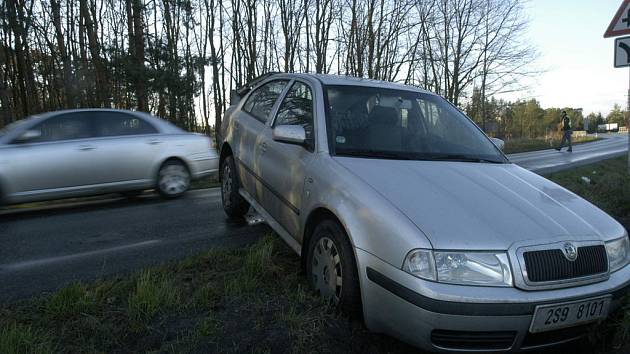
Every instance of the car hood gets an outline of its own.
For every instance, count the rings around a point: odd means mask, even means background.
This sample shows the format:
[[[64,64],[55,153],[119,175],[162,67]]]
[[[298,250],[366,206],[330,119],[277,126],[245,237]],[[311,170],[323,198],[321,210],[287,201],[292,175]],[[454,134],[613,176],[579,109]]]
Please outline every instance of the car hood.
[[[513,164],[501,164],[431,161],[406,161],[338,157],[334,159],[392,203],[392,206],[407,216],[428,238],[435,249],[506,250],[515,242],[541,241],[555,239],[576,240],[610,239],[621,236],[624,231],[622,226],[604,212],[568,190],[544,178]]]

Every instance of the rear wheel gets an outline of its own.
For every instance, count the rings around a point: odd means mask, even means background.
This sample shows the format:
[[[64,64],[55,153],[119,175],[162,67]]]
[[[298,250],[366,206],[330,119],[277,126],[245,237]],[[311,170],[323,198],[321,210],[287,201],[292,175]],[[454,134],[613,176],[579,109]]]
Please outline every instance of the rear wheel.
[[[179,197],[189,189],[191,178],[187,167],[182,162],[175,160],[170,160],[163,164],[158,173],[157,191],[165,198],[171,199]]]
[[[361,302],[357,268],[352,247],[343,229],[338,222],[331,220],[325,220],[316,226],[310,239],[306,262],[307,276],[312,287],[317,292],[328,302],[339,310],[351,316],[361,316]]]
[[[249,209],[249,204],[239,193],[240,184],[236,172],[235,164],[233,156],[227,156],[223,161],[220,168],[221,172],[220,178],[221,186],[222,203],[225,213],[231,218],[237,219],[243,217]]]

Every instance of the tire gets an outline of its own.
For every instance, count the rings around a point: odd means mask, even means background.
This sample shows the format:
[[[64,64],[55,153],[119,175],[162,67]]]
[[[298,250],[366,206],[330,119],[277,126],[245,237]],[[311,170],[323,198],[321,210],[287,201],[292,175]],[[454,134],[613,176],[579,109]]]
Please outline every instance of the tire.
[[[306,263],[306,272],[309,283],[315,291],[338,310],[352,317],[360,317],[362,312],[360,289],[357,268],[353,250],[345,232],[342,227],[337,221],[326,219],[316,226],[310,239],[308,247]]]
[[[161,196],[167,199],[171,199],[178,198],[188,190],[190,186],[191,178],[189,170],[182,162],[175,160],[169,160],[162,165],[158,173],[156,189]]]
[[[220,176],[222,202],[223,208],[228,217],[234,219],[242,218],[246,214],[249,209],[250,205],[239,193],[240,183],[237,175],[233,156],[227,156],[223,161],[220,168],[221,173]]]

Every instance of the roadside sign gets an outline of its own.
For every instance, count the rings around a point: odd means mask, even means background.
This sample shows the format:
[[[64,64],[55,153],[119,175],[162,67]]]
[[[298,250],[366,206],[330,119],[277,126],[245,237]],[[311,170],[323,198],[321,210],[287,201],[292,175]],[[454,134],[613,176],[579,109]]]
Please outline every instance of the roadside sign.
[[[628,37],[615,38],[614,60],[614,64],[615,68],[627,67],[630,66],[630,36],[626,36]]]
[[[617,12],[613,18],[609,26],[604,35],[604,38],[608,38],[623,35],[630,34],[630,0],[624,0]]]

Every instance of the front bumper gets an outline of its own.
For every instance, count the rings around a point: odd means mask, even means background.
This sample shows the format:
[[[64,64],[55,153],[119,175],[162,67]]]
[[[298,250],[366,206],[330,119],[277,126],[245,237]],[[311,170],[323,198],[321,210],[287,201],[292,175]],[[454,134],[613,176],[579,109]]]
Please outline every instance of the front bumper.
[[[421,348],[436,351],[515,351],[536,349],[569,341],[579,338],[588,327],[584,326],[534,334],[528,333],[535,306],[589,298],[612,293],[611,313],[620,306],[621,300],[630,287],[630,266],[613,273],[607,281],[571,288],[541,291],[525,291],[514,288],[499,288],[453,285],[421,280],[396,268],[365,251],[356,248],[366,325],[372,330],[389,334]]]
[[[219,157],[215,150],[208,150],[207,152],[199,153],[191,155],[187,157],[188,163],[190,170],[192,179],[194,180],[213,175],[218,172],[219,164]]]

